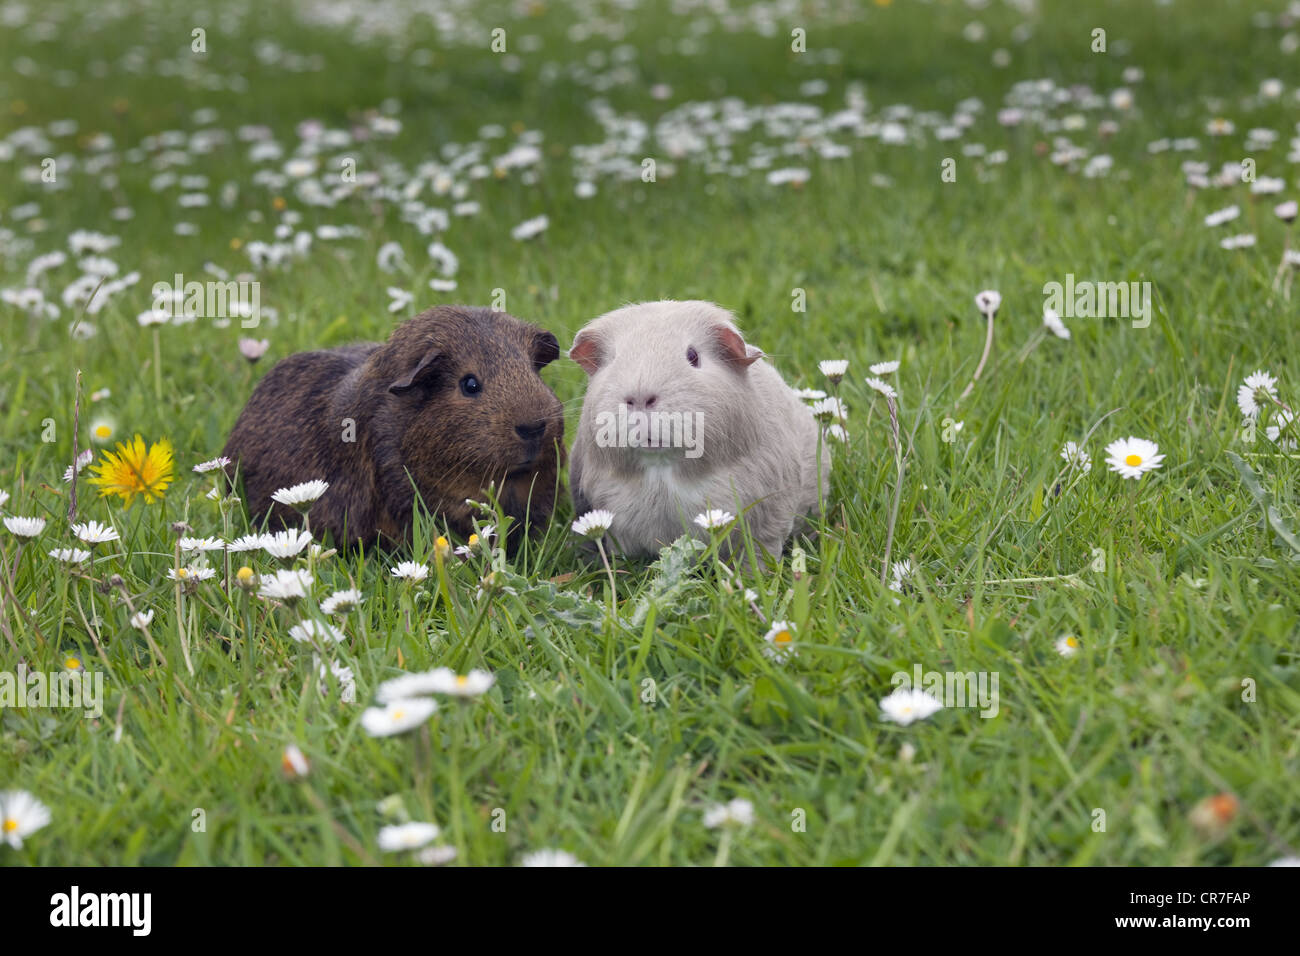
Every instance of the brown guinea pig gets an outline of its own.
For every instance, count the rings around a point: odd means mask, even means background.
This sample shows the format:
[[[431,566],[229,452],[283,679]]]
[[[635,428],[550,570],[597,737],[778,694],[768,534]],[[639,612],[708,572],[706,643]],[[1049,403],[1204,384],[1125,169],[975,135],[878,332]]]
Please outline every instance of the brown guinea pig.
[[[538,372],[560,354],[553,334],[503,313],[480,307],[438,306],[397,326],[385,344],[367,343],[291,355],[274,366],[258,385],[235,425],[223,453],[243,480],[246,505],[257,522],[268,514],[289,524],[299,523],[293,511],[270,498],[276,490],[320,478],[330,485],[307,513],[313,532],[330,531],[336,544],[408,544],[416,492],[434,519],[462,536],[471,533],[474,510],[465,503],[493,483],[504,512],[515,519],[510,547],[524,528],[547,521],[554,506],[558,468],[564,454],[562,405]]]

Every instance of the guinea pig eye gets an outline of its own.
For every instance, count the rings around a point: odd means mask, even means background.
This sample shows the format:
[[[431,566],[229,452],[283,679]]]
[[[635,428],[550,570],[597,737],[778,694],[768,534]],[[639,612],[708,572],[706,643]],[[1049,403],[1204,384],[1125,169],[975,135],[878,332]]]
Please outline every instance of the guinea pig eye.
[[[466,396],[472,397],[480,393],[483,387],[477,377],[471,374],[466,376],[461,379],[459,384],[461,392]]]
[[[698,368],[700,363],[697,350],[693,347],[688,347],[686,354],[688,362],[694,367]]]

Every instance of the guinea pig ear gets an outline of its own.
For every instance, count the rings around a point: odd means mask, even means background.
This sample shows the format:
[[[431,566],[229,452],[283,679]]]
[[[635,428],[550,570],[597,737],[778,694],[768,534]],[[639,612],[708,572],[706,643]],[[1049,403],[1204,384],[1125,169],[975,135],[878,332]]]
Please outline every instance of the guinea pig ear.
[[[569,358],[579,364],[589,376],[595,373],[599,367],[601,357],[600,352],[600,344],[596,334],[585,330],[578,334],[568,354]]]
[[[413,388],[425,383],[430,379],[436,370],[437,361],[442,357],[443,353],[436,347],[427,351],[417,364],[406,374],[392,382],[389,387],[389,391],[394,394],[402,394]]]
[[[539,370],[559,357],[560,352],[558,342],[555,336],[548,331],[541,331],[536,337],[533,348],[533,361],[535,370]]]
[[[764,352],[752,345],[748,345],[734,329],[726,325],[717,325],[714,330],[715,340],[720,348],[723,360],[735,367],[742,370],[764,356]]]

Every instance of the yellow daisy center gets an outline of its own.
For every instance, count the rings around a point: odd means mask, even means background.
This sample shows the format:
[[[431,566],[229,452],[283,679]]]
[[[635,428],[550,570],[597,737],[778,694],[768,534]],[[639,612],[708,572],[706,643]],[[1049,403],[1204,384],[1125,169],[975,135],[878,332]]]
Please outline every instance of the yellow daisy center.
[[[479,536],[476,534],[471,534],[468,539],[468,544],[472,547],[477,544],[479,540]]]
[[[3,830],[6,832],[12,832],[18,829],[18,820],[11,818],[6,818],[3,823]]]
[[[183,579],[189,577],[189,572],[186,568],[182,568],[177,571],[177,577]]]
[[[240,567],[236,573],[237,580],[246,581],[253,576],[253,572],[251,568],[247,566]]]
[[[405,715],[405,711],[400,709],[394,711],[392,716],[394,720],[401,720]]]
[[[77,658],[71,657],[65,660],[65,667],[71,669],[75,669],[81,666],[81,663]]]
[[[457,687],[465,687],[468,683],[468,677],[465,675],[458,675],[455,680]]]
[[[1139,454],[1131,453],[1124,458],[1125,462],[1128,466],[1135,467],[1139,466],[1142,462],[1142,458]]]
[[[1072,648],[1077,648],[1081,645],[1078,639],[1072,636],[1070,636],[1065,639],[1065,645]]]
[[[778,644],[789,644],[792,640],[792,636],[789,630],[782,630],[773,637],[773,643]]]

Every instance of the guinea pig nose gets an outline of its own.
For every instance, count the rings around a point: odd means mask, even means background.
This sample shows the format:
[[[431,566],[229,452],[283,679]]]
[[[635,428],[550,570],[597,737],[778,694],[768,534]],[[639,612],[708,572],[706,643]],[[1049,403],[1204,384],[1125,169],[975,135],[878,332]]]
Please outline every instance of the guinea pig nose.
[[[545,431],[546,425],[546,421],[538,421],[538,422],[523,424],[516,424],[515,429],[520,438],[529,441],[540,439]]]
[[[639,405],[647,409],[653,407],[657,400],[657,395],[652,394],[641,398],[633,396],[628,396],[624,399],[624,403],[631,409],[636,409]]]

